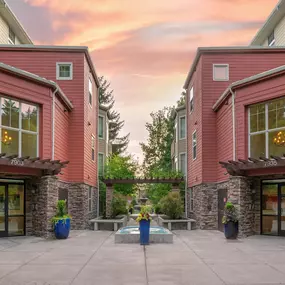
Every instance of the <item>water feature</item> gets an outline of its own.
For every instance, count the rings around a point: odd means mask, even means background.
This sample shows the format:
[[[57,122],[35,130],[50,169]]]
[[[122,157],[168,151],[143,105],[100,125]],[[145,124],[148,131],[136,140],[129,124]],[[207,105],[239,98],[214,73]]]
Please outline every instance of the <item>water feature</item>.
[[[139,226],[129,226],[119,229],[115,234],[115,243],[139,243],[140,235]],[[151,226],[150,229],[150,243],[173,243],[173,235],[168,229],[158,226]]]

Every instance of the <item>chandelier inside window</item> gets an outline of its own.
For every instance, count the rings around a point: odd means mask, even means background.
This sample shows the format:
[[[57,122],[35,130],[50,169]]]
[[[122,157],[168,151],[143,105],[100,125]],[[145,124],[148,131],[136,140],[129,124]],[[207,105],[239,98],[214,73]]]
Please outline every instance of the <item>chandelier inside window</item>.
[[[2,139],[2,143],[5,145],[10,145],[12,141],[12,137],[9,136],[7,131],[4,132],[4,137]]]
[[[273,141],[275,145],[280,146],[285,146],[285,133],[281,131],[277,133],[278,134],[274,136]]]

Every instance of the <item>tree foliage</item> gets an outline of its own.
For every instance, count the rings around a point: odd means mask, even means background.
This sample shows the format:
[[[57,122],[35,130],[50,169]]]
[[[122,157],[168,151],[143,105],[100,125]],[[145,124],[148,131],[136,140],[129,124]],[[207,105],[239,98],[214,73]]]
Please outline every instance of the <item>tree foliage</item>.
[[[121,155],[112,154],[108,159],[106,164],[105,167],[104,176],[110,178],[133,178],[138,167],[138,162],[134,160],[132,156],[130,155],[123,156]],[[115,191],[124,195],[130,195],[134,193],[135,189],[134,185],[130,184],[116,184],[115,183],[114,188]]]
[[[109,122],[109,139],[112,143],[112,153],[116,154],[120,154],[124,152],[127,148],[129,143],[129,134],[119,138],[119,134],[122,129],[124,125],[124,121],[120,117],[120,112],[113,110],[115,102],[114,94],[114,90],[110,88],[111,83],[106,80],[102,75],[99,79],[100,84],[99,95],[99,104],[105,106],[108,110],[110,115]]]

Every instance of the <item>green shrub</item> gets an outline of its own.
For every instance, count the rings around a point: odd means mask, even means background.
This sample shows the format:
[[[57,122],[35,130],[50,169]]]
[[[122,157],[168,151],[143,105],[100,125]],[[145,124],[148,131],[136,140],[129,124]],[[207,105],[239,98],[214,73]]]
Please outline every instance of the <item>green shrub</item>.
[[[171,219],[178,219],[182,217],[183,211],[183,203],[181,199],[180,194],[177,192],[169,192],[168,195],[161,199],[160,203],[161,205],[161,209],[162,213],[166,215]]]
[[[111,204],[111,218],[115,218],[118,215],[127,214],[127,202],[124,196],[119,194],[115,194],[113,197]]]
[[[154,209],[156,214],[161,214],[162,212],[161,205],[159,202],[158,204],[154,205]]]
[[[66,201],[64,200],[58,200],[57,203],[56,210],[56,214],[51,220],[53,225],[57,224],[59,220],[63,220],[64,221],[69,218],[70,220],[71,216],[69,215],[68,215],[66,207]]]
[[[222,219],[222,223],[225,224],[229,223],[227,222],[232,222],[236,223],[238,220],[238,214],[236,208],[231,202],[227,202],[225,205],[224,210],[224,215]]]

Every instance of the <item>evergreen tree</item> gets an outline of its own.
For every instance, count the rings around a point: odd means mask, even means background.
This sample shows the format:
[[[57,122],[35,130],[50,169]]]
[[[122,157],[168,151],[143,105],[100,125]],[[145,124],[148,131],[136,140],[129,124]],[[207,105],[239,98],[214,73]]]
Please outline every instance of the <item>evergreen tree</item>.
[[[116,154],[120,154],[124,152],[127,148],[129,143],[129,134],[119,138],[119,133],[124,125],[124,121],[120,117],[119,113],[113,109],[115,102],[114,96],[113,94],[114,90],[110,89],[110,85],[111,83],[106,80],[102,75],[99,79],[100,84],[99,95],[99,104],[105,106],[108,110],[110,114],[109,123],[109,139],[112,143],[112,153]]]

